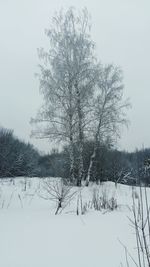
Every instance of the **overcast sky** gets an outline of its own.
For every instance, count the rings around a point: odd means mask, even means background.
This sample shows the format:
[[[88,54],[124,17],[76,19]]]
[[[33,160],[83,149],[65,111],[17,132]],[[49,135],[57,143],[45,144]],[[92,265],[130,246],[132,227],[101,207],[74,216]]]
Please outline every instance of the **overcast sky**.
[[[122,68],[124,73],[125,97],[129,97],[132,104],[132,108],[128,113],[128,117],[130,121],[130,125],[128,130],[124,129],[122,133],[122,137],[119,143],[119,149],[134,150],[135,148],[150,147],[150,0],[54,0],[0,0],[0,125],[4,127],[14,129],[14,133],[23,140],[29,141],[42,151],[49,151],[53,144],[45,141],[38,141],[30,138],[31,126],[29,123],[31,117],[34,117],[38,109],[42,103],[42,98],[39,93],[38,82],[33,74],[37,71],[37,66],[39,62],[37,54],[37,47],[47,47],[47,38],[44,33],[44,29],[48,27],[50,19],[54,12],[62,7],[65,9],[70,6],[74,6],[79,9],[85,7],[87,7],[92,17],[92,38],[96,42],[98,58],[104,63],[114,63]]]

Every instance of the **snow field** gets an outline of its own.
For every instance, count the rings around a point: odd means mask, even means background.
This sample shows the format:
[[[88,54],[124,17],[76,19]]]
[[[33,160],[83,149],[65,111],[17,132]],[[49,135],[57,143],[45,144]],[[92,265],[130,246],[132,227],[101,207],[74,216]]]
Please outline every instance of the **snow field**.
[[[131,187],[118,184],[117,189],[113,183],[108,182],[103,184],[99,190],[105,190],[110,197],[113,196],[117,199],[118,209],[114,211],[96,211],[89,209],[85,215],[76,215],[77,198],[78,192],[75,197],[68,206],[64,209],[60,215],[54,215],[56,207],[56,203],[52,201],[41,198],[41,194],[44,194],[42,184],[42,180],[38,178],[27,179],[27,190],[24,192],[24,178],[15,178],[15,184],[9,181],[1,182],[0,213],[0,262],[2,267],[58,267],[62,266],[69,267],[113,267],[120,266],[121,262],[125,267],[125,251],[119,240],[126,246],[136,260],[135,236],[134,231],[127,216],[132,217],[131,209],[132,201],[132,191]],[[82,188],[81,191],[83,203],[90,201],[94,188],[100,186],[92,185],[90,187]],[[71,189],[76,191],[80,189],[75,188]],[[135,264],[130,261],[131,267]]]

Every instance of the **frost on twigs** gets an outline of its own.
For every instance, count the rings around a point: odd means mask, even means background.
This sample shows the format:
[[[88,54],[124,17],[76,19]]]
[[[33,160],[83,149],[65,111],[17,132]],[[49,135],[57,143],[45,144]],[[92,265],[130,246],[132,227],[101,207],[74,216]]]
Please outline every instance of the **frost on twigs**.
[[[66,184],[63,179],[58,180],[54,180],[46,179],[43,183],[43,188],[45,193],[44,196],[40,196],[43,198],[47,200],[54,201],[56,204],[56,208],[55,215],[59,214],[61,213],[63,209],[65,209],[68,204],[72,201],[76,194],[76,191],[73,191],[71,186]]]
[[[92,200],[93,206],[95,210],[107,210],[112,211],[116,209],[117,209],[118,206],[117,201],[117,199],[112,195],[111,197],[109,191],[105,189],[106,190],[99,190],[99,188],[94,188],[93,193]]]
[[[92,188],[92,193],[91,198],[85,201],[81,192],[81,189],[77,199],[77,206],[76,213],[77,215],[81,214],[82,215],[86,214],[89,210],[101,211],[101,212],[105,213],[108,211],[113,211],[117,209],[118,207],[117,199],[114,194],[110,194],[110,191],[107,189],[96,186],[97,187]]]

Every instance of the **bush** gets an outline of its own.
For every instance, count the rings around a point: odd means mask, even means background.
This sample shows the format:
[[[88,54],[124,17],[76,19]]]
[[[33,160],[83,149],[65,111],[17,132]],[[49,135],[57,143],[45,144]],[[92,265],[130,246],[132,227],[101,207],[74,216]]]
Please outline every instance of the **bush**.
[[[99,211],[104,210],[108,210],[112,211],[116,209],[117,209],[118,205],[117,204],[117,200],[114,196],[110,197],[109,196],[109,192],[105,189],[106,190],[101,190],[98,188],[94,188],[93,192],[92,201],[94,209]]]

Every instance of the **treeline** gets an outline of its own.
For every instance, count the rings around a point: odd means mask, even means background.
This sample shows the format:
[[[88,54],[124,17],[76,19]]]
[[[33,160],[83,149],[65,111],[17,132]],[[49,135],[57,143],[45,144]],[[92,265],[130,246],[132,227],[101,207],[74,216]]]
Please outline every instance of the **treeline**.
[[[44,177],[61,177],[70,179],[70,163],[69,146],[65,146],[61,152],[53,149],[51,153],[46,155],[40,155],[38,151],[30,144],[22,141],[15,137],[12,130],[0,128],[0,177],[13,177],[20,176],[31,177],[35,176]],[[132,185],[142,183],[149,185],[150,183],[150,173],[149,169],[150,149],[141,149],[131,153],[115,149],[109,144],[100,144],[99,142],[90,175],[91,177],[90,181],[98,182],[107,181],[113,181],[116,183],[123,183]],[[88,172],[91,156],[93,152],[94,142],[92,141],[88,141],[84,143],[83,155],[84,163],[84,180],[86,177]],[[79,167],[79,153],[76,145],[74,146],[75,164],[75,179],[78,179]]]
[[[145,149],[137,150],[131,153],[124,151],[119,151],[106,144],[104,145],[99,144],[93,166],[91,172],[91,181],[97,182],[108,181],[112,181],[116,183],[122,183],[132,185],[137,185],[141,183],[148,185],[150,184],[150,172],[149,165],[150,153],[150,149]],[[70,167],[69,158],[69,148],[65,147],[63,151],[60,154],[57,150],[53,150],[51,154],[41,157],[40,162],[40,167],[43,166],[43,175],[49,175],[55,177],[60,177],[69,178],[69,165]],[[84,177],[88,176],[87,175],[90,159],[93,149],[94,144],[92,141],[84,143]],[[76,151],[75,154],[76,163],[75,168],[75,176],[77,179],[78,173],[78,162],[79,160],[78,155],[78,151]]]
[[[13,135],[13,131],[8,129],[0,128],[0,177],[6,177],[27,176],[34,176],[38,175],[40,171],[38,166],[39,164],[39,159],[40,155],[39,155],[38,151],[35,150],[31,144],[21,141]]]

